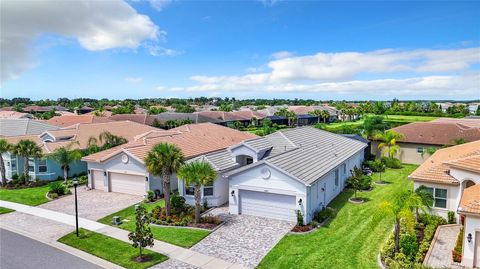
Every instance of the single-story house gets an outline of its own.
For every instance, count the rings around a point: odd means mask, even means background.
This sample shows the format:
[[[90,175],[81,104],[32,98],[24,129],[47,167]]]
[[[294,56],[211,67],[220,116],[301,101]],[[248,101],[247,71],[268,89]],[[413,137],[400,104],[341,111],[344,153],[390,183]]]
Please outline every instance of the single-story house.
[[[408,177],[414,181],[414,189],[424,186],[430,191],[434,198],[433,204],[431,208],[432,212],[445,218],[447,218],[449,211],[458,213],[457,218],[464,221],[465,234],[462,263],[464,266],[471,267],[474,265],[479,266],[480,235],[480,217],[479,219],[480,208],[480,141],[477,141],[438,150]],[[475,249],[477,254],[474,258]],[[471,238],[468,241],[469,233]]]
[[[55,130],[60,129],[60,127],[40,121],[33,120],[28,118],[21,118],[17,119],[0,119],[0,137],[4,136],[7,137],[25,135],[37,135],[49,130]]]
[[[68,127],[77,124],[82,124],[101,123],[112,122],[112,120],[111,120],[106,117],[100,117],[92,115],[77,115],[73,114],[75,115],[68,115],[56,116],[44,122],[54,125],[62,127]]]
[[[271,120],[272,124],[283,125],[288,125],[288,119],[287,117],[272,115],[274,116],[268,116],[264,117],[267,118]]]
[[[244,140],[256,137],[255,135],[210,123],[202,123],[200,124],[187,124],[167,131],[156,129],[138,136],[129,143],[101,152],[86,156],[82,160],[87,163],[89,178],[89,187],[106,191],[126,193],[137,195],[144,195],[149,190],[163,192],[161,177],[150,173],[145,166],[144,159],[153,146],[159,143],[172,143],[179,147],[187,160],[199,157],[214,161],[223,158],[221,151]],[[220,185],[223,179],[219,178],[212,187],[205,187],[202,191],[205,198],[209,200],[210,205],[219,205],[226,202],[225,192]],[[172,175],[171,186],[172,191],[178,188],[180,194],[185,196],[188,202],[192,203],[193,199],[189,190],[184,188],[182,181],[177,182],[176,175]],[[213,164],[220,176],[225,166]]]
[[[56,180],[59,176],[63,178],[63,170],[60,164],[47,156],[52,153],[58,148],[64,146],[71,146],[73,148],[83,149],[87,148],[90,136],[98,139],[100,133],[107,131],[115,135],[124,137],[129,141],[133,141],[135,136],[149,131],[156,130],[155,128],[145,125],[127,121],[118,122],[83,124],[78,124],[65,128],[45,131],[37,135],[29,135],[5,137],[8,142],[15,144],[24,139],[28,139],[34,141],[43,151],[44,157],[39,159],[29,159],[29,174],[31,178],[37,178],[43,180]],[[18,157],[10,152],[3,154],[5,165],[7,178],[11,179],[14,174],[23,174],[24,158]],[[77,161],[69,166],[68,176],[76,174],[87,172],[87,166],[85,162],[81,161]]]
[[[285,129],[263,137],[251,139],[230,147],[228,150],[232,156],[229,161],[234,160],[240,167],[224,174],[228,181],[229,210],[231,214],[240,214],[261,216],[295,222],[297,218],[297,210],[301,213],[305,223],[310,223],[316,211],[325,207],[343,190],[354,166],[360,167],[364,159],[364,148],[368,146],[365,143],[311,127],[300,127],[292,129]]]
[[[4,110],[0,110],[0,119],[18,119],[33,118],[33,115],[26,113],[14,111]]]
[[[214,122],[221,125],[230,127],[237,122],[240,122],[242,126],[246,127],[251,124],[256,125],[260,124],[261,120],[265,118],[266,116],[256,111],[243,110],[245,111],[234,111],[230,112],[218,111],[210,111],[196,112],[198,115],[211,120],[207,120],[210,122]],[[220,120],[220,122],[217,121]]]
[[[166,112],[155,115],[139,114],[119,114],[113,115],[109,117],[110,120],[119,121],[128,120],[152,126],[156,120],[161,124],[165,125],[168,121],[178,121],[189,120],[193,123],[203,123],[207,122],[216,123],[220,123],[223,121],[218,119],[206,117],[199,113],[187,113],[169,112]]]
[[[341,113],[341,111],[337,110],[337,109],[330,106],[325,105],[322,105],[318,106],[289,106],[288,109],[289,111],[293,112],[300,117],[300,116],[307,115],[312,112],[316,110],[325,111],[327,111],[330,115],[328,119],[326,119],[326,122],[332,122],[338,119]],[[324,122],[324,119],[322,118],[315,117],[315,121],[311,120],[308,124],[300,124],[303,125],[311,125],[320,122]]]
[[[84,107],[76,108],[75,108],[74,112],[78,115],[84,114],[94,111],[94,108],[87,106],[82,106]]]
[[[403,134],[404,138],[396,142],[401,148],[395,157],[399,159],[404,163],[415,164],[421,164],[429,158],[428,148],[438,149],[447,146],[455,145],[457,139],[462,139],[469,142],[480,140],[480,120],[472,119],[465,120],[461,119],[440,119],[429,122],[416,122],[396,127],[391,129],[398,133]],[[373,140],[371,145],[372,155],[381,156],[381,151],[377,146],[382,142]]]

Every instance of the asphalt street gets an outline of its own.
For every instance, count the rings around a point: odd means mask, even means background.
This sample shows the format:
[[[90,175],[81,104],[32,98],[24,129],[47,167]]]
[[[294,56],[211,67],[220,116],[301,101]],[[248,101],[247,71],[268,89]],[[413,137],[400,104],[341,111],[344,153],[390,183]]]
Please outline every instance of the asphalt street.
[[[103,268],[88,262],[78,257],[48,245],[24,236],[0,228],[0,268],[5,269],[67,269],[94,269]]]

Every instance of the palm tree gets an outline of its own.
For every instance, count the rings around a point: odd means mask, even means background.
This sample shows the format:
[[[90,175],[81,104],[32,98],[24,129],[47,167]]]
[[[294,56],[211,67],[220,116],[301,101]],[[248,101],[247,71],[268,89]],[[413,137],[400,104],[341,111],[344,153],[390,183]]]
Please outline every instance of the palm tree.
[[[317,117],[317,123],[320,123],[320,119],[322,116],[322,112],[324,111],[317,109],[314,110],[310,112],[309,113],[309,114]]]
[[[13,150],[14,154],[15,154],[24,158],[24,182],[26,183],[27,178],[29,178],[28,168],[29,166],[29,158],[39,158],[43,157],[42,150],[34,141],[26,139],[22,139],[14,146]]]
[[[403,139],[404,137],[402,134],[398,133],[393,130],[389,130],[383,133],[378,133],[375,135],[375,139],[382,140],[383,142],[378,145],[378,149],[382,150],[382,153],[387,153],[388,157],[393,158],[396,153],[400,150],[400,146],[396,144],[397,141]]]
[[[2,154],[5,153],[9,152],[12,148],[12,147],[13,146],[4,139],[0,139],[0,165],[1,181],[2,185],[4,185],[5,186],[7,182],[6,179],[6,174],[4,161],[3,156]]]
[[[173,144],[165,143],[159,143],[154,146],[151,151],[148,152],[145,161],[146,166],[148,171],[154,175],[162,177],[162,183],[165,200],[166,215],[169,216],[170,214],[170,178],[173,173],[177,172],[184,162],[184,156],[180,148]]]
[[[419,197],[419,201],[416,203],[420,205],[416,208],[416,219],[418,220],[419,215],[418,210],[419,209],[423,211],[427,211],[433,206],[434,200],[433,194],[429,191],[427,187],[423,185],[422,185],[416,189],[415,190],[415,195]]]
[[[82,154],[80,150],[76,149],[71,149],[73,145],[73,143],[67,146],[58,148],[54,151],[54,153],[50,155],[50,158],[54,160],[59,164],[61,165],[64,173],[64,179],[65,183],[67,182],[69,165],[74,162],[79,160],[82,158]]]
[[[327,120],[330,116],[330,113],[328,111],[324,110],[322,110],[321,115],[322,119],[323,118],[325,124]]]
[[[408,202],[410,200],[411,192],[404,192],[396,198],[393,202],[385,201],[380,204],[380,208],[379,212],[383,215],[389,216],[394,218],[395,222],[394,229],[394,251],[396,254],[399,250],[400,232],[400,225],[403,220],[406,224],[409,230],[413,229],[414,225],[414,220],[411,208]]]
[[[114,147],[128,142],[126,138],[114,135],[111,133],[107,131],[105,131],[99,134],[99,140],[102,144],[103,142],[103,147],[108,148]]]
[[[213,183],[217,177],[217,174],[213,167],[207,162],[201,161],[194,161],[185,164],[181,167],[177,174],[178,178],[185,181],[185,186],[194,186],[195,210],[195,221],[196,223],[200,222],[201,194],[201,186],[209,185]]]

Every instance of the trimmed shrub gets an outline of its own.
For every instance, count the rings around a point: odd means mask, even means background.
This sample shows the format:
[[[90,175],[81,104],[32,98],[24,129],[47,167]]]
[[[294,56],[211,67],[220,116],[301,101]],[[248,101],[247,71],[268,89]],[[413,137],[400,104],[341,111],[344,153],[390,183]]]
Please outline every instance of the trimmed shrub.
[[[335,212],[333,209],[326,207],[328,208],[322,208],[324,209],[315,212],[314,214],[314,218],[317,222],[321,223],[327,219],[334,216]]]
[[[451,224],[455,224],[456,222],[455,216],[455,212],[451,211],[448,211],[448,223]]]
[[[462,227],[461,229],[456,240],[456,244],[453,250],[452,251],[452,258],[454,262],[461,263],[462,259],[462,253],[463,243],[464,231]]]
[[[155,199],[155,193],[153,191],[149,190],[147,192],[146,198],[149,202],[153,202]]]
[[[371,176],[364,175],[361,180],[360,189],[363,190],[369,190],[371,187],[372,180]]]
[[[68,193],[66,186],[61,182],[53,182],[49,187],[49,192],[52,196],[52,194],[56,194],[59,196],[63,195]]]
[[[296,210],[297,220],[297,226],[304,226],[303,220],[303,216],[300,210]]]
[[[417,238],[415,234],[405,234],[401,236],[399,244],[400,246],[401,252],[406,255],[406,256],[409,260],[413,260],[418,250],[418,247]]]
[[[395,158],[382,157],[382,159],[381,160],[384,165],[389,168],[398,169],[402,168],[402,165],[400,160]]]
[[[376,159],[372,161],[368,161],[364,162],[364,165],[369,168],[374,172],[384,172],[386,167],[384,163],[379,159]]]
[[[181,212],[185,210],[186,206],[185,201],[186,201],[184,197],[180,196],[178,193],[174,193],[170,198],[171,206],[173,211],[176,212]]]

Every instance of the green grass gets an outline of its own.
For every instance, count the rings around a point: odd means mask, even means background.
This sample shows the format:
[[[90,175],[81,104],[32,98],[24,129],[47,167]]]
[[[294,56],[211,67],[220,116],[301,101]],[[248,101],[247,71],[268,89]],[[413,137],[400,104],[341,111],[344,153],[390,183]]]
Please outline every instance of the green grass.
[[[374,217],[378,211],[379,205],[382,201],[391,200],[405,190],[412,189],[413,183],[406,178],[417,166],[413,165],[405,165],[402,169],[395,170],[391,169],[382,174],[382,179],[392,183],[384,186],[375,185],[374,189],[370,192],[359,192],[358,196],[365,198],[367,202],[363,204],[353,204],[348,202],[348,198],[352,196],[353,192],[344,192],[332,201],[330,206],[338,210],[338,213],[328,225],[312,233],[303,235],[287,235],[270,251],[257,268],[339,268],[343,269],[350,268],[378,268],[377,257],[380,248],[387,238],[392,229],[393,220]],[[374,180],[378,180],[380,175],[374,174]]]
[[[9,213],[15,211],[15,210],[10,209],[2,207],[0,207],[0,215],[3,214]]]
[[[385,118],[385,120],[399,121],[414,122],[425,122],[434,120],[439,118],[440,117],[428,116],[418,116],[398,115],[383,115]]]
[[[169,243],[179,246],[188,248],[192,246],[207,236],[211,232],[203,230],[187,229],[171,227],[160,227],[150,226],[155,239]],[[112,221],[112,216],[119,216],[123,220],[128,220],[130,221],[125,221],[119,226],[115,225],[115,226],[132,232],[135,228],[135,214],[134,205],[107,216],[97,221],[105,224],[113,226]],[[153,204],[145,204],[146,210],[151,211],[156,205],[164,206],[164,201],[162,200]]]
[[[66,235],[59,239],[58,241],[62,243],[81,250],[108,261],[129,269],[140,269],[147,268],[164,261],[168,258],[161,254],[148,250],[144,250],[142,254],[150,255],[151,261],[140,263],[133,261],[134,257],[138,256],[139,250],[127,243],[119,240],[93,232],[82,229],[80,231],[80,237],[76,237],[75,232]]]
[[[46,197],[46,193],[48,192],[50,183],[44,186],[28,188],[20,189],[8,189],[0,188],[0,200],[8,201],[32,206],[36,206],[45,203],[49,201]]]

